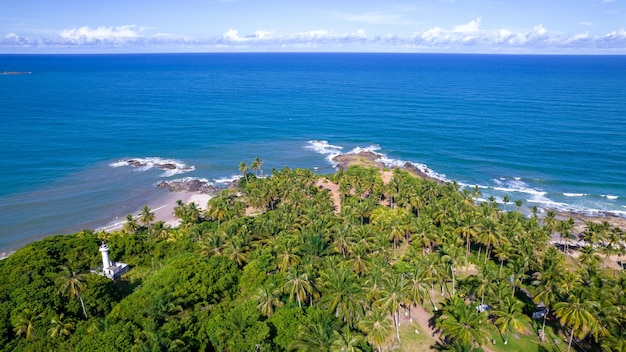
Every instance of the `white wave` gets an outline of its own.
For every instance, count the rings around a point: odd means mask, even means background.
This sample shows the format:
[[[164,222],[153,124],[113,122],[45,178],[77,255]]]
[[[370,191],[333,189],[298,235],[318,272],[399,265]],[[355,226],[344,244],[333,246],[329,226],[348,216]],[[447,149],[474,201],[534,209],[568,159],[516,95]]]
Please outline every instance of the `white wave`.
[[[615,200],[619,198],[618,196],[610,195],[602,195],[602,197],[604,197],[610,200]]]
[[[350,154],[355,154],[363,152],[370,152],[381,155],[377,152],[381,149],[379,145],[375,145],[375,144],[364,148],[358,147],[356,147],[349,152],[347,153]]]
[[[101,231],[110,232],[116,230],[122,229],[124,224],[128,221],[124,220],[123,221],[115,222],[113,222],[104,226],[95,229],[95,231]]]
[[[487,189],[491,187],[483,185],[475,184],[471,184],[459,182],[457,182],[458,185],[464,188],[474,189],[475,188],[483,189]]]
[[[326,155],[326,159],[333,167],[337,167],[337,164],[332,159],[337,156],[342,154],[341,151],[344,147],[329,144],[326,140],[312,140],[308,141],[308,145],[304,147],[307,149],[312,150],[322,155]]]
[[[330,144],[325,140],[310,140],[305,148],[326,156],[326,158],[333,167],[337,167],[337,164],[333,160],[334,157],[344,154],[341,152],[344,147]],[[389,158],[386,154],[379,152],[380,146],[375,144],[365,147],[355,147],[346,154],[354,154],[362,152],[370,152],[375,154],[377,158],[375,160],[376,162],[380,162],[387,167],[402,167],[406,165],[407,161],[397,159]],[[446,182],[448,181],[445,175],[438,173],[427,167],[427,165],[419,163],[409,162],[411,164],[426,175],[440,180]]]
[[[515,180],[520,181],[521,179],[521,177],[514,177]]]
[[[212,184],[209,180],[205,178],[193,177],[183,177],[185,178],[180,178],[167,181],[170,182],[179,182],[184,183],[192,181],[198,181],[209,184]]]
[[[582,193],[563,193],[564,196],[569,197],[582,197],[587,196],[590,194]]]
[[[497,187],[493,187],[494,190],[502,192],[511,193],[517,192],[518,193],[522,193],[534,195],[543,196],[547,193],[543,191],[539,191],[531,188],[517,188]]]
[[[158,157],[149,157],[145,158],[132,158],[119,160],[108,165],[117,168],[117,167],[128,166],[134,167],[139,171],[146,171],[155,168],[163,170],[165,172],[160,177],[170,177],[175,175],[189,172],[194,170],[195,166],[189,166],[181,161],[174,159],[166,159]]]
[[[613,211],[608,211],[605,213],[620,217],[625,218],[626,218],[626,211],[620,211],[617,210]]]
[[[329,144],[327,140],[310,140],[305,148],[306,149],[312,150],[318,153],[326,155],[329,154],[339,154],[343,147]]]
[[[129,160],[119,160],[115,162],[114,162],[108,165],[115,168],[126,166],[129,166],[128,161]]]
[[[225,184],[229,184],[240,179],[243,176],[239,175],[233,175],[229,177],[225,177],[214,179],[215,184],[216,183]]]

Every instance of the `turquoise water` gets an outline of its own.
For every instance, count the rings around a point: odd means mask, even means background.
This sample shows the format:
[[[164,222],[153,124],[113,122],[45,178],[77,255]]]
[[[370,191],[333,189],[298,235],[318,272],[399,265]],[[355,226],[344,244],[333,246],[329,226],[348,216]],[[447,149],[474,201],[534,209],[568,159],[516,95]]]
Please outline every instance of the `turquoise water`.
[[[604,211],[626,217],[626,84],[626,56],[527,56],[392,54],[154,54],[150,55],[0,55],[0,71],[31,71],[26,75],[0,75],[0,251],[10,250],[41,236],[104,226],[163,195],[154,185],[158,180],[197,176],[217,183],[237,176],[239,162],[262,158],[266,173],[285,166],[314,168],[319,173],[334,172],[328,157],[360,148],[375,150],[390,164],[406,161],[422,164],[439,177],[481,187],[484,197],[522,199],[525,205],[593,213]],[[148,168],[139,169],[115,164],[125,158],[153,158],[176,161],[194,170],[175,174]]]

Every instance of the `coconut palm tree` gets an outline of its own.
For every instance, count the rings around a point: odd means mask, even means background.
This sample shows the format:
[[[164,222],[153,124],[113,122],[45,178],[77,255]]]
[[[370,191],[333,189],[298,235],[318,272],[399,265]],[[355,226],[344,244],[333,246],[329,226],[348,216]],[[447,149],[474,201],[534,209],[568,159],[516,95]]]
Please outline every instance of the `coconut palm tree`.
[[[383,284],[382,289],[380,292],[381,298],[376,303],[380,308],[392,315],[393,321],[395,327],[397,340],[400,342],[399,328],[400,326],[400,317],[399,312],[401,307],[405,300],[406,296],[405,285],[403,276],[392,272],[383,279]]]
[[[475,223],[475,219],[473,214],[466,213],[463,217],[459,227],[456,228],[455,232],[460,235],[464,237],[466,241],[466,254],[465,252],[466,259],[468,259],[470,248],[470,243],[471,239],[476,238],[477,234]]]
[[[139,216],[139,221],[146,229],[155,219],[155,214],[150,209],[147,205],[144,205]]]
[[[259,302],[257,309],[263,314],[268,317],[272,316],[276,307],[281,307],[285,304],[278,298],[280,291],[273,288],[264,286],[258,289],[256,295],[252,298]]]
[[[367,342],[377,347],[378,351],[382,352],[382,346],[388,342],[393,333],[393,324],[381,310],[377,309],[372,310],[367,312],[365,318],[358,323],[359,328],[366,334],[365,338]]]
[[[406,293],[404,302],[408,307],[409,316],[410,322],[413,322],[411,307],[418,304],[423,305],[425,300],[429,297],[426,270],[419,262],[414,265],[412,272],[411,270],[407,275],[407,281],[404,290]]]
[[[248,179],[247,178],[247,174],[248,166],[243,160],[239,165],[238,169],[242,174],[242,178],[245,178],[247,184]]]
[[[281,272],[285,272],[293,268],[299,264],[301,260],[300,251],[294,238],[284,238],[276,243],[274,248],[276,255],[276,260],[277,266]]]
[[[330,347],[330,352],[360,352],[362,351],[359,347],[363,340],[361,334],[355,334],[352,330],[348,328],[344,328],[341,332],[333,331],[333,341]]]
[[[442,311],[442,315],[437,319],[436,326],[441,332],[441,336],[450,344],[456,344],[462,346],[476,346],[480,347],[487,339],[491,325],[488,322],[488,315],[486,311],[480,312],[474,307],[466,304],[464,300],[458,297],[452,297],[447,299]]]
[[[34,327],[35,321],[43,317],[43,313],[37,313],[31,309],[25,308],[20,314],[15,317],[13,324],[14,328],[13,331],[19,336],[24,334],[26,339],[31,339],[36,336]]]
[[[48,331],[50,334],[50,338],[54,339],[58,337],[69,336],[74,329],[74,323],[66,321],[64,321],[64,314],[62,313],[51,318],[50,322],[52,326]]]
[[[598,324],[595,316],[595,312],[598,306],[596,302],[588,300],[584,300],[575,295],[570,295],[568,301],[561,302],[554,304],[554,313],[559,319],[560,325],[569,327],[571,330],[568,345],[568,352],[571,350],[572,341],[575,336],[581,339],[587,336],[592,328],[593,328]]]
[[[314,288],[306,273],[299,274],[295,269],[288,272],[286,277],[286,281],[283,286],[283,292],[289,293],[289,298],[291,301],[295,297],[297,301],[300,308],[302,308],[302,301],[306,301],[308,297],[314,295]]]
[[[256,157],[251,164],[251,169],[254,170],[258,177],[258,171],[260,170],[262,176],[262,170],[261,168],[263,164],[263,161],[258,157]]]
[[[512,329],[520,333],[524,333],[528,331],[527,327],[531,322],[530,318],[526,315],[523,312],[524,303],[516,299],[507,298],[505,301],[500,304],[498,309],[492,311],[492,315],[496,316],[495,324],[498,328],[501,334],[506,334],[504,340],[504,345],[508,344],[509,334]]]
[[[85,318],[88,318],[87,314],[81,294],[84,290],[84,282],[86,278],[86,274],[78,274],[73,271],[68,265],[63,265],[61,273],[57,275],[55,281],[59,288],[59,292],[63,295],[68,296],[71,298],[78,298],[80,302]]]
[[[126,221],[123,226],[123,231],[126,233],[130,234],[134,233],[138,230],[139,230],[140,226],[137,222],[137,221],[133,216],[132,214],[128,214],[126,217]]]
[[[355,323],[362,318],[364,313],[363,308],[365,304],[365,299],[364,292],[358,282],[356,275],[346,268],[334,266],[322,272],[319,279],[319,283],[322,293],[320,303],[328,311],[333,313],[335,317],[341,319],[346,322],[351,326],[355,326]]]

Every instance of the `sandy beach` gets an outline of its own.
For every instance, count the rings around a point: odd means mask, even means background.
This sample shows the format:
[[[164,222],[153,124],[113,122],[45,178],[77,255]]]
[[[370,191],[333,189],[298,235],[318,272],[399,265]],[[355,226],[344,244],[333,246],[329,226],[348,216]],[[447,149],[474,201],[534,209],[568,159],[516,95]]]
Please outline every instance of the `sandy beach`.
[[[206,210],[208,202],[213,196],[205,193],[200,193],[185,191],[181,191],[179,192],[170,192],[147,205],[155,215],[155,222],[162,221],[167,225],[171,227],[179,226],[180,220],[174,216],[174,209],[178,200],[180,200],[185,204],[195,203],[200,210]],[[97,230],[114,231],[121,229],[125,221],[112,223]],[[138,209],[132,214],[136,216],[140,213],[140,209]]]

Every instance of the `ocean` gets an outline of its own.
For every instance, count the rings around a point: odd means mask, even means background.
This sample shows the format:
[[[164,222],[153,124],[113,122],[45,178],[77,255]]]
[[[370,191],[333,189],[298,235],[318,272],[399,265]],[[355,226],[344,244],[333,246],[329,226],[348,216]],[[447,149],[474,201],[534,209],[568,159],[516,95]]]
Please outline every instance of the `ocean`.
[[[0,55],[0,71],[31,72],[27,74],[0,76],[0,252],[10,251],[42,236],[99,228],[119,221],[145,204],[151,204],[167,191],[154,187],[158,181],[189,177],[202,178],[219,185],[237,178],[239,162],[262,158],[264,174],[286,166],[310,168],[321,174],[334,172],[331,156],[357,150],[375,150],[387,164],[417,163],[434,176],[469,187],[479,186],[485,199],[492,196],[501,201],[505,195],[524,201],[524,209],[533,206],[594,214],[607,213],[626,216],[626,56],[557,56],[317,53],[216,53],[206,54],[68,55]],[[147,164],[138,168],[123,164],[129,158],[143,159]],[[161,170],[150,165],[170,162],[179,166],[174,170]]]

